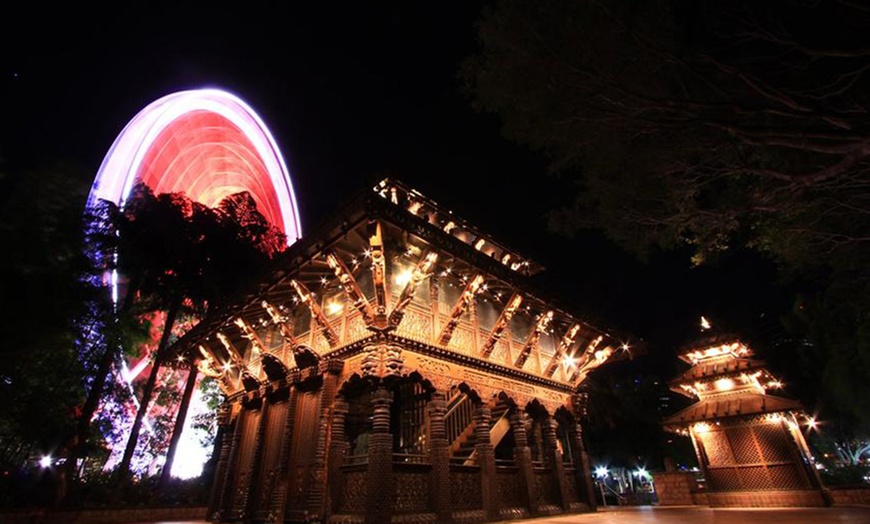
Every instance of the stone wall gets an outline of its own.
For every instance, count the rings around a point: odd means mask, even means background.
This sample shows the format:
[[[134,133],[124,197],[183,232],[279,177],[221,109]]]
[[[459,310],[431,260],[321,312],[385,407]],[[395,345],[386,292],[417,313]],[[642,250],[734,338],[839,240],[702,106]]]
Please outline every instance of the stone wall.
[[[673,472],[665,472],[653,473],[653,478],[659,506],[689,505],[693,505],[697,503],[695,493],[698,492],[694,473],[686,472],[675,471]]]
[[[863,488],[841,489],[834,488],[829,490],[830,495],[834,505],[870,505],[870,488]]]
[[[826,501],[821,490],[760,491],[712,492],[707,493],[710,507],[744,507],[748,508],[755,507],[821,507],[829,505]]]

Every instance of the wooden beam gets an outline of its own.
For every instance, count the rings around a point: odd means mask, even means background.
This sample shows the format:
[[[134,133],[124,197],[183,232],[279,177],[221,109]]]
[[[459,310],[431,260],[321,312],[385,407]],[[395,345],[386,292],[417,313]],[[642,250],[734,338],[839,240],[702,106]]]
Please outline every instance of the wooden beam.
[[[576,368],[569,378],[569,382],[575,382],[586,365],[592,358],[598,345],[603,341],[603,336],[599,336],[590,342],[586,349],[580,357],[576,364]]]
[[[526,362],[530,353],[537,343],[542,333],[546,330],[555,313],[551,310],[539,316],[539,317],[534,330],[529,336],[515,362],[515,367],[522,369]]]
[[[411,301],[418,285],[429,276],[434,267],[438,257],[438,254],[434,252],[429,252],[420,259],[411,274],[403,289],[401,294],[388,319],[388,326],[395,329],[400,323],[404,315],[404,310]]]
[[[228,373],[228,366],[219,365],[216,356],[209,348],[201,344],[198,347],[201,358],[197,360],[196,365],[199,372],[208,377],[218,379],[218,384],[225,395],[231,394],[233,388]]]
[[[580,329],[580,324],[574,324],[562,338],[558,347],[555,353],[551,359],[544,372],[544,377],[552,377],[560,362],[568,352],[576,337],[576,336]]]
[[[485,343],[482,348],[481,354],[481,358],[488,359],[493,351],[497,342],[501,337],[503,332],[508,325],[510,320],[519,308],[522,303],[523,299],[521,295],[514,293],[510,299],[502,310],[498,319],[492,329]]]
[[[225,348],[229,355],[231,363],[240,369],[244,367],[244,363],[242,355],[235,347],[226,335],[219,331],[215,334]]]
[[[280,314],[280,313],[276,307],[265,300],[260,303],[267,312],[273,321],[278,326],[281,333],[290,343],[292,348],[294,348],[299,345],[298,339],[293,335],[291,327],[287,323],[284,316]]]
[[[266,352],[266,348],[254,330],[241,317],[237,317],[234,322],[241,330],[244,338],[246,338],[251,341],[253,347],[261,354]]]
[[[290,282],[300,299],[308,305],[313,317],[320,328],[330,347],[334,348],[338,346],[340,342],[338,337],[332,328],[318,303],[312,299],[312,295],[305,285],[292,278]]]
[[[361,312],[363,320],[367,326],[372,326],[375,322],[375,314],[373,309],[359,287],[356,281],[347,267],[335,254],[330,252],[326,256],[327,262],[334,272],[346,294],[353,304],[356,309]]]
[[[472,279],[468,283],[453,308],[450,318],[443,328],[438,339],[439,344],[447,347],[454,331],[460,320],[461,315],[465,312],[475,295],[480,289],[484,281],[484,277],[478,274]]]
[[[248,358],[246,368],[254,377],[258,377],[261,367],[261,362],[262,354],[267,352],[266,348],[254,330],[241,317],[237,317],[234,322],[240,329],[244,338],[248,339],[251,343],[251,352]]]
[[[372,262],[371,268],[374,288],[376,323],[386,322],[386,312],[388,305],[388,297],[386,291],[386,279],[385,256],[381,225],[379,221],[373,221],[368,224],[369,243]]]
[[[580,385],[589,372],[602,365],[607,361],[614,352],[614,348],[612,346],[608,346],[601,350],[595,351],[594,357],[590,359],[581,367],[575,372],[576,376],[572,376],[572,381],[575,387]]]

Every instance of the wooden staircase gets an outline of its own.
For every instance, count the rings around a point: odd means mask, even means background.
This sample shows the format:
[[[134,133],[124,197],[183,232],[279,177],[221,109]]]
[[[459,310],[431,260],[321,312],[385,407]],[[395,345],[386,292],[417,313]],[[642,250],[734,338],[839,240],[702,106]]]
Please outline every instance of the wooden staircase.
[[[475,447],[477,443],[476,430],[476,423],[473,418],[473,408],[471,399],[462,393],[463,398],[455,400],[455,406],[452,398],[445,419],[448,429],[447,433],[448,439],[451,443],[450,452],[451,463],[465,465],[476,465],[476,454]],[[497,446],[510,429],[510,423],[508,415],[509,409],[507,405],[498,401],[491,409],[491,418],[489,427],[490,441],[493,447]]]

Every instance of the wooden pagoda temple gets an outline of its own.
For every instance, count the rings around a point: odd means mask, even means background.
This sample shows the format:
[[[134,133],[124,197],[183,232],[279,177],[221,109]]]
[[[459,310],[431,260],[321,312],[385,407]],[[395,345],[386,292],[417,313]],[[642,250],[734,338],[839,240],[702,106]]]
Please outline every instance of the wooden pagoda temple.
[[[502,245],[399,181],[385,180],[354,197],[315,232],[292,246],[257,291],[226,310],[211,314],[176,343],[178,354],[198,361],[200,371],[219,380],[227,399],[220,409],[216,469],[208,517],[214,522],[435,522],[442,523],[477,522],[595,510],[595,501],[580,420],[585,405],[577,389],[588,373],[627,348],[620,339],[551,303],[535,290],[529,277],[544,268]]]
[[[781,383],[766,369],[764,361],[752,358],[755,353],[735,335],[716,334],[684,347],[680,358],[692,367],[670,382],[671,390],[697,400],[695,404],[663,420],[665,429],[691,438],[705,480],[709,505],[715,507],[822,506],[826,504],[821,482],[799,424],[804,415],[803,407],[797,401],[769,394],[767,390],[781,388]]]

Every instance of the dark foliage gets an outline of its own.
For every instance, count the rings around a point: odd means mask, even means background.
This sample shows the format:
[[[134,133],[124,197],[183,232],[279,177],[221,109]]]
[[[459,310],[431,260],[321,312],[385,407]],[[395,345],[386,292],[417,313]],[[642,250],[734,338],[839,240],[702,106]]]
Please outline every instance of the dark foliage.
[[[777,262],[788,285],[803,292],[799,310],[791,319],[792,334],[810,342],[796,347],[820,373],[829,398],[870,428],[870,344],[869,340],[870,238],[867,234],[870,212],[870,75],[870,10],[858,3],[805,1],[783,2],[650,0],[641,2],[546,0],[500,0],[486,11],[479,25],[480,50],[465,61],[461,74],[474,107],[499,115],[504,135],[547,155],[553,172],[576,188],[568,204],[550,214],[552,229],[570,235],[584,228],[599,228],[622,247],[643,258],[653,249],[691,247],[695,264],[705,263],[740,246],[757,250]]]

